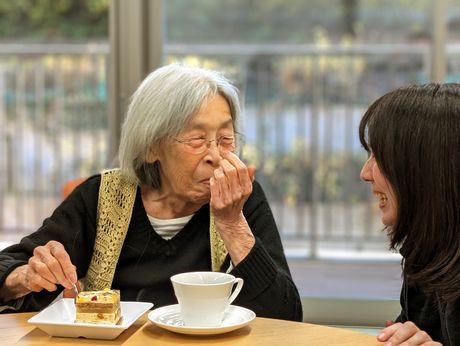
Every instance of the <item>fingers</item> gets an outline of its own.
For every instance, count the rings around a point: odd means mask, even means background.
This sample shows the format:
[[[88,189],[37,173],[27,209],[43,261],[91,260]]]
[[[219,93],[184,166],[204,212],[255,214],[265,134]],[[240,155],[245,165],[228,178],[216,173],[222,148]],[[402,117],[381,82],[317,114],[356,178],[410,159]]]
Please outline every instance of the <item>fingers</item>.
[[[249,195],[252,191],[252,182],[254,177],[255,167],[252,166],[248,167],[242,162],[238,156],[231,152],[227,152],[223,154],[223,158],[220,162],[220,164],[223,169],[224,173],[229,180],[231,188],[241,192],[244,195]]]
[[[233,176],[239,180],[239,185],[243,187],[243,193],[246,194],[250,193],[252,190],[252,183],[254,176],[255,171],[255,167],[253,166],[248,167],[242,162],[238,156],[231,152],[227,152],[223,154],[223,160],[221,160],[221,165],[229,163],[235,168],[237,174]],[[225,174],[227,173],[224,166]],[[234,173],[233,171],[230,173]]]
[[[396,346],[397,345],[421,345],[426,343],[430,344],[432,341],[431,337],[424,331],[420,330],[413,322],[408,321],[403,324],[401,323],[395,323],[383,329],[381,333],[378,335],[377,339],[382,342],[386,342],[385,346],[386,345]]]
[[[224,159],[220,161],[221,167],[218,168],[215,173],[215,177],[218,178],[216,182],[222,182],[222,187],[227,189],[224,196],[231,199],[226,201],[229,202],[232,200],[240,200],[243,195],[244,185],[243,187],[243,182],[241,182],[240,176],[241,172],[239,172],[238,168],[232,165],[228,160]]]
[[[14,294],[16,298],[20,297],[31,292],[39,292],[45,288],[50,291],[56,290],[56,286],[45,279],[43,279],[39,274],[38,275],[28,263],[19,267],[12,271],[10,275],[6,278],[5,284]]]
[[[378,336],[378,340],[383,342],[388,340],[398,329],[402,327],[402,324],[400,323],[395,323],[383,329]]]
[[[385,327],[388,327],[394,324],[395,322],[391,320],[387,320],[385,323]]]
[[[56,285],[59,284],[67,288],[71,288],[72,287],[71,283],[77,282],[76,269],[72,263],[68,254],[61,243],[54,241],[49,241],[46,245],[35,248],[33,255],[29,260],[29,264],[30,268],[28,276],[27,276],[31,290],[35,291],[37,287],[41,287],[49,291],[53,291],[57,289]]]
[[[252,191],[252,183],[254,176],[255,168],[253,167],[248,168],[236,155],[230,152],[222,153],[223,158],[219,162],[220,166],[214,171],[214,176],[210,179],[211,201],[211,205],[216,209],[222,209],[230,205],[235,204],[240,206],[240,208]]]
[[[232,197],[231,199],[230,188],[228,182],[222,168],[220,167],[214,171],[214,177],[211,177],[210,182],[211,200],[211,204],[214,208],[219,209],[224,208],[227,204],[231,203]]]
[[[73,288],[71,289],[64,289],[63,293],[63,297],[66,298],[75,298],[77,295],[81,290],[80,284],[77,280],[76,286],[77,290],[77,293]]]
[[[61,268],[56,267],[60,274],[62,272],[58,270],[61,269],[64,275],[59,277],[59,283],[63,285],[67,288],[70,288],[63,284],[68,281],[71,283],[76,283],[77,281],[76,267],[72,263],[70,257],[62,244],[58,242],[52,241],[51,249],[51,253],[57,260]]]
[[[256,169],[255,166],[248,166],[248,170],[249,176],[251,180],[251,182],[254,182],[255,178],[255,173]]]
[[[37,292],[41,291],[43,289],[50,291],[54,291],[58,288],[56,287],[57,281],[53,274],[41,260],[36,256],[34,250],[34,256],[30,258],[28,263],[29,269],[25,277],[25,286],[32,291]]]

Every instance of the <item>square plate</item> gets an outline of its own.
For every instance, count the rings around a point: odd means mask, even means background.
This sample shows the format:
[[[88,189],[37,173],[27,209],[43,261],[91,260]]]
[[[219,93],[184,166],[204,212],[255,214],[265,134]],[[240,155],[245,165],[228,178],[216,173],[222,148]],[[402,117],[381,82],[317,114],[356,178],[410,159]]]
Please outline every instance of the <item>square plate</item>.
[[[141,302],[120,302],[121,307],[122,321],[115,325],[105,324],[75,323],[75,318],[76,312],[73,298],[64,298],[57,301],[40,312],[28,320],[28,323],[36,326],[52,336],[69,337],[81,337],[95,339],[114,339],[119,336],[122,332],[131,326],[139,317],[153,306],[153,303]]]

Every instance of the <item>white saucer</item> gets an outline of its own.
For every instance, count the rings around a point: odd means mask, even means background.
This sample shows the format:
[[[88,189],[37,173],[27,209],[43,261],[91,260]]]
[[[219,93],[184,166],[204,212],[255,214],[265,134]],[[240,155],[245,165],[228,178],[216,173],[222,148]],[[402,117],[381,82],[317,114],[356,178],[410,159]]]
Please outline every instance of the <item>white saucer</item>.
[[[180,309],[178,304],[174,305],[165,306],[151,311],[148,316],[149,320],[161,328],[178,333],[196,335],[209,335],[226,333],[240,328],[250,323],[256,316],[254,312],[248,309],[238,306],[230,305],[224,315],[224,319],[220,327],[188,327],[183,325],[183,321],[180,314]]]

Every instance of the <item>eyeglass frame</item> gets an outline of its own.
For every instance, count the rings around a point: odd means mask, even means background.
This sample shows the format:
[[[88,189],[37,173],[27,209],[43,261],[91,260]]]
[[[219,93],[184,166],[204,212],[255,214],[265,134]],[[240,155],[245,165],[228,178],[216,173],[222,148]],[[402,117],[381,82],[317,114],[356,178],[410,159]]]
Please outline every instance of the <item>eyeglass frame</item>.
[[[220,149],[220,143],[224,138],[228,138],[231,136],[224,136],[226,135],[218,137],[212,140],[208,140],[204,138],[200,138],[196,137],[194,138],[184,139],[172,138],[177,142],[183,144],[187,149],[188,147],[190,154],[200,155],[204,153],[208,150],[210,149],[212,141],[216,143],[216,147]],[[202,151],[198,152],[195,152],[193,148],[188,145],[191,141],[195,139],[203,139],[205,144],[203,147]],[[236,149],[238,140],[243,136],[239,133],[235,131],[233,137],[232,135],[233,140],[232,147],[233,147],[230,151],[234,152]]]

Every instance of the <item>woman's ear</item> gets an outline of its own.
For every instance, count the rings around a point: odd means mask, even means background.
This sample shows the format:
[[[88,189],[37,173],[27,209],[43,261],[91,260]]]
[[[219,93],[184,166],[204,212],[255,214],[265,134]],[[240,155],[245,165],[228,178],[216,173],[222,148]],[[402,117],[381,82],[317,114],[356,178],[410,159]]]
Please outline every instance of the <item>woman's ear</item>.
[[[158,161],[159,157],[155,149],[151,147],[149,150],[149,151],[146,156],[145,161],[148,163],[153,163],[157,161]]]

